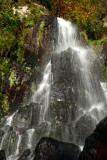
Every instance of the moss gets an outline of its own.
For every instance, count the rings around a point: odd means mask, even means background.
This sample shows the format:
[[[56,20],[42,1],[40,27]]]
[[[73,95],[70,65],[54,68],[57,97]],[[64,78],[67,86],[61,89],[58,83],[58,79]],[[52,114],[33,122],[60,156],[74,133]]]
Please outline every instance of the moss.
[[[27,119],[23,118],[21,119],[23,123],[27,121],[25,120]]]
[[[15,83],[15,77],[14,70],[12,70],[9,77],[10,85],[11,88]]]
[[[87,39],[87,41],[91,46],[94,50],[98,57],[100,56],[99,53],[100,55],[99,45],[103,43],[107,43],[107,39],[103,39],[95,40],[91,40]]]
[[[9,140],[9,145],[12,146],[14,144],[16,136],[16,133],[14,132],[12,132]]]
[[[70,106],[72,103],[72,101],[66,101],[68,102],[62,101],[57,102],[59,101],[54,101],[52,102],[54,111],[56,111],[62,108],[64,108]]]
[[[32,81],[31,87],[31,91],[34,92],[35,92],[36,88],[34,83]]]
[[[107,81],[107,67],[103,65],[102,67],[102,71],[105,78]]]
[[[10,140],[10,144],[11,146],[14,142],[14,138],[11,137]]]
[[[65,113],[66,109],[67,109],[74,103],[71,101],[53,101],[52,104],[53,120],[53,123],[58,125],[62,123],[61,122],[59,115],[59,114],[62,109]]]
[[[37,46],[39,47],[42,43],[43,34],[45,23],[46,22],[42,21],[39,27],[37,39]]]
[[[8,113],[9,108],[8,99],[7,95],[0,92],[0,107],[1,105],[0,110],[0,117],[2,117],[7,111]]]
[[[88,39],[88,35],[87,37],[86,31],[81,31],[80,34],[81,37],[82,35],[87,42]]]
[[[98,45],[102,43],[107,43],[107,39],[100,39],[96,40],[88,40],[89,43],[94,45]]]

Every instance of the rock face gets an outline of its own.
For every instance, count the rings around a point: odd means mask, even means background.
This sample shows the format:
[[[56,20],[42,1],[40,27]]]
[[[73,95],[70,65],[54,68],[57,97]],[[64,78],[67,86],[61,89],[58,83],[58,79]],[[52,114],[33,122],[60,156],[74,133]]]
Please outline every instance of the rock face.
[[[42,136],[47,136],[47,132],[48,128],[47,122],[43,122],[42,124],[39,124],[40,106],[39,104],[35,103],[30,103],[31,101],[32,95],[35,89],[37,89],[38,85],[42,79],[43,74],[44,66],[47,62],[47,57],[51,56],[51,53],[53,49],[52,46],[53,41],[55,37],[54,33],[56,22],[56,18],[51,16],[46,15],[48,16],[41,16],[40,20],[36,23],[29,34],[28,38],[24,47],[24,51],[23,55],[25,60],[24,61],[26,64],[27,73],[23,71],[22,73],[22,65],[19,69],[19,66],[15,64],[14,69],[15,79],[16,85],[11,87],[12,88],[8,87],[8,91],[7,91],[9,100],[14,110],[18,109],[13,118],[12,119],[12,123],[8,125],[6,121],[3,125],[1,124],[0,126],[4,126],[3,130],[4,131],[0,130],[0,142],[1,144],[3,137],[4,139],[2,145],[2,147],[5,151],[7,156],[14,154],[17,147],[17,143],[20,142],[20,146],[18,146],[19,154],[20,157],[26,148],[33,149]],[[24,102],[24,106],[22,106],[23,100]],[[31,147],[31,143],[33,143],[32,148]],[[34,137],[34,134],[36,134],[36,137]],[[32,137],[30,142],[30,136]]]
[[[4,150],[0,150],[0,160],[6,160],[5,151]]]
[[[86,95],[86,89],[82,80],[81,70],[80,65],[81,67],[81,62],[78,57],[77,51],[72,49],[73,48],[68,48],[67,50],[63,51],[60,53],[53,54],[51,59],[52,65],[52,70],[53,82],[51,86],[50,110],[50,114],[52,126],[54,128],[50,135],[52,137],[58,140],[68,142],[72,142],[79,145],[84,145],[85,138],[91,134],[95,127],[97,123],[97,122],[93,117],[99,112],[94,109],[91,111],[89,111],[90,105],[88,99]],[[99,79],[94,79],[93,82],[93,93],[96,92],[95,95],[98,95],[98,99],[101,100],[103,96],[103,92],[102,91],[101,86],[99,83]],[[93,63],[92,69],[92,71],[94,67],[95,73],[98,71],[96,71],[97,67]],[[94,78],[95,77],[94,72],[92,72]],[[98,94],[96,94],[100,92],[98,91],[101,90],[100,94]],[[74,135],[75,133],[75,138],[71,135]],[[84,113],[85,110],[85,115]],[[92,112],[91,114],[89,113]]]
[[[51,16],[45,15],[46,16],[41,16],[41,17],[38,22],[33,28],[32,34],[28,36],[30,37],[29,38],[26,44],[25,51],[25,57],[28,56],[28,62],[29,64],[31,57],[32,59],[33,61],[33,58],[39,59],[39,62],[44,63],[46,59],[46,55],[51,52],[53,51],[53,42],[55,38],[55,34],[54,33],[56,32],[54,32],[56,28],[56,18]],[[38,62],[34,64],[35,66]]]
[[[45,137],[41,139],[37,146],[35,150],[35,156],[34,160],[78,160],[79,153],[80,151],[79,152],[79,147],[73,144],[61,142],[53,139],[51,138],[45,138]]]
[[[101,46],[101,54],[103,57],[104,64],[107,66],[107,44],[105,43],[104,42]]]
[[[79,160],[107,160],[107,117],[99,123],[96,127],[96,128],[93,133],[93,134],[90,135],[86,140],[84,148],[82,152],[79,157]]]

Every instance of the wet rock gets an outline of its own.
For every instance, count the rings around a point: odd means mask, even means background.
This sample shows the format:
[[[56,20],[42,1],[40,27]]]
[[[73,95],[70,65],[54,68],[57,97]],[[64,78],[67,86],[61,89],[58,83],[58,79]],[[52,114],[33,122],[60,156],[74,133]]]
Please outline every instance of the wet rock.
[[[51,138],[45,138],[45,137],[41,139],[38,144],[35,150],[35,155],[34,160],[78,160],[79,153],[80,151],[79,152],[79,147],[73,144],[68,143],[64,142],[62,142],[55,140]]]
[[[29,34],[28,40],[25,47],[26,49],[24,54],[25,58],[27,56],[29,61],[30,56],[32,56],[36,55],[35,59],[36,61],[36,66],[38,63],[38,58],[39,60],[39,64],[42,63],[43,65],[46,59],[46,54],[47,54],[53,50],[53,44],[52,46],[54,39],[56,39],[54,32],[55,28],[56,30],[55,24],[56,26],[56,18],[48,15],[44,15],[42,16],[41,16],[37,24],[34,25],[33,30],[31,34],[30,36]],[[38,40],[39,29],[41,25],[41,23],[45,25],[43,25],[43,30],[40,39],[41,37],[41,42],[39,45]],[[29,63],[28,61],[27,63]]]
[[[20,134],[24,134],[28,128],[16,128],[16,129],[19,133]]]
[[[30,149],[26,149],[18,160],[27,160],[28,157],[31,153]]]
[[[84,148],[79,157],[79,160],[106,160],[107,158],[107,117],[103,120],[97,125],[95,130],[94,130],[93,134],[92,134],[86,139]]]
[[[13,126],[10,126],[9,130],[10,132],[13,131]]]
[[[23,134],[28,128],[38,124],[39,118],[39,112],[40,108],[39,110],[39,105],[35,103],[30,103],[30,104],[23,107],[20,107],[18,111],[15,115],[13,120],[13,124],[17,131],[21,134]]]
[[[4,131],[2,130],[0,130],[0,136],[1,138],[4,134]]]
[[[6,142],[3,144],[5,144],[4,148],[5,148],[6,153],[8,153],[8,155],[9,155],[14,152],[15,146],[16,143],[17,145],[17,141],[18,137],[17,139],[17,133],[14,131],[9,132],[11,131],[8,132],[8,136],[7,140],[3,141]],[[8,148],[7,146],[8,144]]]
[[[67,124],[63,125],[56,125],[51,127],[54,128],[50,133],[50,135],[49,136],[56,139],[57,140],[64,142],[74,142],[74,138],[75,138],[73,135],[73,126],[70,124],[67,125]]]
[[[51,87],[51,112],[51,117],[53,117],[54,122],[57,123],[61,124],[68,123],[75,121],[79,109],[78,105],[78,101],[77,96],[81,90],[82,94],[84,92],[83,88],[84,88],[82,84],[81,85],[81,89],[79,84],[80,84],[78,76],[79,76],[80,72],[80,67],[78,63],[77,65],[77,57],[73,55],[77,55],[75,51],[73,49],[69,48],[68,50],[64,51],[59,54],[53,54],[52,57],[52,67],[53,83]],[[79,91],[78,89],[79,87]]]
[[[103,57],[104,63],[107,67],[107,44],[105,43],[104,42],[101,46],[102,50],[101,48],[101,54]]]
[[[79,146],[84,145],[83,141],[84,142],[86,138],[87,137],[91,134],[95,127],[97,123],[98,122],[89,115],[86,114],[81,117],[80,118],[76,123],[75,125],[76,139],[77,144],[81,145]]]
[[[4,150],[0,150],[0,160],[6,160],[6,158],[5,151]]]
[[[58,124],[62,124],[71,123],[71,121],[74,121],[76,117],[77,113],[76,114],[77,106],[72,102],[74,101],[65,101],[59,100],[56,100],[52,101],[51,105],[50,109],[51,107],[51,115],[53,122],[53,123],[57,125]]]

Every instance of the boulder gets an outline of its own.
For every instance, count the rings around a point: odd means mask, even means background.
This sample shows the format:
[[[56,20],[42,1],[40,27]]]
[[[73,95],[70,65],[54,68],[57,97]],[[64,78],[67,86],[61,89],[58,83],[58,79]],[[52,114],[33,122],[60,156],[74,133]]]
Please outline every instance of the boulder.
[[[6,160],[6,158],[5,151],[4,150],[0,150],[0,160]]]
[[[85,114],[84,115],[80,117],[77,121],[75,125],[76,139],[77,144],[82,145],[84,145],[83,141],[84,142],[86,138],[87,137],[91,134],[95,127],[97,123],[98,122],[89,115]]]
[[[99,123],[96,127],[96,128],[93,133],[94,134],[92,134],[86,139],[84,148],[79,157],[79,160],[107,160],[107,116],[105,119],[100,122]]]
[[[26,149],[18,160],[27,160],[28,157],[31,153],[30,149]]]
[[[74,144],[70,143],[62,142],[56,140],[49,137],[50,138],[43,137],[39,142],[36,147],[35,151],[35,155],[34,160],[78,160],[79,152],[80,152],[79,147]]]

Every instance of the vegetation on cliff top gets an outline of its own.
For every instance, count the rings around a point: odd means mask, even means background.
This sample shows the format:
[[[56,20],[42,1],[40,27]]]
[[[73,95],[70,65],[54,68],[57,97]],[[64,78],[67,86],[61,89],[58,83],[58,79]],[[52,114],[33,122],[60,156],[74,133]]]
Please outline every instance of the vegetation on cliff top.
[[[30,76],[31,67],[29,67],[26,63],[26,59],[23,54],[24,49],[26,45],[25,45],[28,39],[28,36],[31,31],[33,26],[37,21],[39,18],[41,14],[45,14],[46,10],[46,9],[41,6],[33,1],[25,0],[18,0],[20,1],[14,0],[0,0],[0,107],[0,116],[1,116],[8,112],[10,104],[12,103],[17,95],[18,94],[14,92],[19,92],[17,91],[21,90],[22,94],[25,87],[23,83],[23,81],[22,74],[28,76]],[[18,72],[16,76],[15,70]],[[17,78],[20,77],[18,81]],[[21,97],[22,95],[18,96]]]
[[[58,17],[63,17],[67,19],[76,23],[82,30],[86,31],[86,33],[88,36],[88,38],[94,40],[103,38],[105,36],[107,39],[107,25],[105,28],[104,23],[104,19],[107,15],[107,1],[105,0],[70,0],[52,0],[53,4],[52,11],[53,15],[60,16]]]

